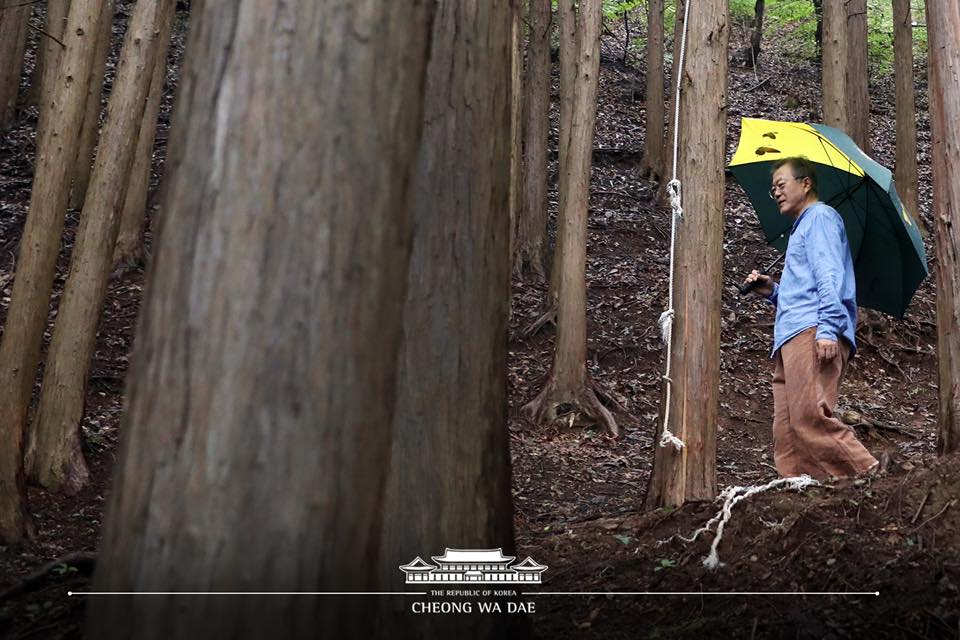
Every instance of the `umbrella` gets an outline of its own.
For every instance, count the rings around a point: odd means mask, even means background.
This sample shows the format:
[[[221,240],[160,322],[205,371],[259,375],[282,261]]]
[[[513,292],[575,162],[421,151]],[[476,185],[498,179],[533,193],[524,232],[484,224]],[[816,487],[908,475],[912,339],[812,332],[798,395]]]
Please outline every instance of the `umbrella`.
[[[767,241],[781,251],[785,251],[793,220],[780,214],[777,205],[769,196],[773,164],[779,159],[802,155],[817,165],[818,197],[838,211],[843,218],[854,263],[858,305],[871,308],[901,317],[919,285],[928,274],[924,246],[914,221],[905,210],[895,189],[891,172],[871,159],[843,131],[824,125],[742,118],[740,141],[729,168],[747,194],[757,213]]]

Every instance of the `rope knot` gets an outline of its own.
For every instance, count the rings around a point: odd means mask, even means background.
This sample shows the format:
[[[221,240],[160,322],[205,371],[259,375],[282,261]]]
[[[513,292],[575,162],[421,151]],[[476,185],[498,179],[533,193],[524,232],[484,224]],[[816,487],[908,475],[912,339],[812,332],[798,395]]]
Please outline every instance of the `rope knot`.
[[[667,185],[667,191],[673,215],[678,218],[683,218],[683,211],[681,201],[681,194],[682,190],[680,181],[674,177]]]
[[[669,344],[671,340],[673,321],[676,312],[672,308],[664,311],[660,316],[658,321],[661,331],[662,338],[665,345]]]

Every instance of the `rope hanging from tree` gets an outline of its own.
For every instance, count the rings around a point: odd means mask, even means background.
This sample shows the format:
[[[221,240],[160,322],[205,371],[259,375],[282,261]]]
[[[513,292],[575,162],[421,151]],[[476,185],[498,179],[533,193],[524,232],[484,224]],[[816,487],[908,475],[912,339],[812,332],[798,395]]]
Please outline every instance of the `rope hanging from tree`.
[[[674,105],[674,129],[672,175],[667,187],[672,213],[669,274],[669,295],[667,308],[661,315],[658,321],[667,352],[665,373],[663,377],[666,383],[665,405],[662,436],[660,440],[660,446],[672,445],[679,451],[685,446],[684,442],[670,431],[669,424],[672,383],[671,375],[672,353],[671,339],[673,322],[675,316],[674,303],[674,280],[676,233],[678,223],[683,217],[681,194],[681,184],[677,176],[677,170],[679,147],[679,140],[681,80],[683,73],[689,9],[692,0],[688,0],[685,4],[680,52],[676,76],[673,80],[676,90]]]

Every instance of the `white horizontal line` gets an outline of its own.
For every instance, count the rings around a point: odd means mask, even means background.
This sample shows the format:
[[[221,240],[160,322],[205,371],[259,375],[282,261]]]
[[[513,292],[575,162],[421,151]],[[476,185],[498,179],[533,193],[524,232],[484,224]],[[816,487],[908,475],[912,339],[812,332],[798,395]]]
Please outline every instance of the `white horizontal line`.
[[[746,595],[753,596],[879,596],[881,592],[814,592],[792,591],[781,591],[765,592],[761,591],[727,592],[706,592],[698,591],[676,592],[626,592],[614,591],[612,592],[523,592],[522,596],[662,596],[742,596]]]
[[[378,592],[368,591],[221,591],[217,592],[199,591],[102,591],[82,592],[68,591],[67,596],[365,596],[380,595],[427,596],[427,592],[391,591]],[[607,592],[576,592],[522,592],[521,596],[879,596],[881,592],[854,592],[748,591],[719,592],[699,591],[657,592],[650,591],[634,592],[611,591]]]
[[[68,591],[67,596],[346,596],[369,595],[396,595],[425,596],[427,592],[389,591],[385,592],[345,591],[341,592],[333,591],[220,591],[216,592],[202,591],[102,591],[82,592]]]

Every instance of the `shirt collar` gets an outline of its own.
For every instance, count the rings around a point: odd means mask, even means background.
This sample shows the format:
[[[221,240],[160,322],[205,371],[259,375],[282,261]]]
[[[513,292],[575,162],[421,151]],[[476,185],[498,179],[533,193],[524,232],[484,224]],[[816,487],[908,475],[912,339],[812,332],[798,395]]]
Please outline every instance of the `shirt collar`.
[[[821,203],[821,201],[817,200],[806,207],[796,219],[792,225],[790,233],[792,234],[796,229],[802,219],[811,208]]]

